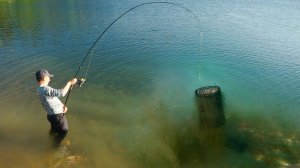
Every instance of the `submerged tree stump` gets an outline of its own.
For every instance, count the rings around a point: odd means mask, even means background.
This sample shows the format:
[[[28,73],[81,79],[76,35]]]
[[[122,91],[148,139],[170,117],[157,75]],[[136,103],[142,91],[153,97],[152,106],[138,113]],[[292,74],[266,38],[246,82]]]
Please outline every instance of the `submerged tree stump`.
[[[207,86],[198,89],[195,91],[197,104],[200,119],[200,123],[201,127],[210,128],[216,128],[221,126],[225,124],[225,119],[223,107],[221,92],[221,90],[219,86]]]

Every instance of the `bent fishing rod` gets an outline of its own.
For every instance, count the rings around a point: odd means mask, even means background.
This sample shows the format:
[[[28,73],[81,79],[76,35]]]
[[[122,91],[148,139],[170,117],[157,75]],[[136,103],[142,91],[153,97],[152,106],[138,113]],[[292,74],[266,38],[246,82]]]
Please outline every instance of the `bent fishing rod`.
[[[166,4],[179,7],[190,13],[196,19],[199,24],[200,22],[196,14],[194,13],[189,9],[179,4],[170,2],[146,2],[148,3],[143,3],[139,5],[133,7],[128,10],[122,14],[117,18],[108,26],[106,28],[98,37],[89,49],[79,66],[74,76],[74,78],[77,78],[78,74],[80,71],[84,63],[88,57],[89,56],[90,56],[88,65],[86,73],[84,78],[82,78],[78,79],[77,84],[78,85],[81,87],[86,80],[88,71],[90,66],[91,60],[93,55],[92,54],[95,47],[98,42],[102,37],[108,30],[111,27],[120,19],[128,13],[140,7],[153,4]],[[68,92],[64,105],[66,106],[72,89],[74,85],[72,85]]]

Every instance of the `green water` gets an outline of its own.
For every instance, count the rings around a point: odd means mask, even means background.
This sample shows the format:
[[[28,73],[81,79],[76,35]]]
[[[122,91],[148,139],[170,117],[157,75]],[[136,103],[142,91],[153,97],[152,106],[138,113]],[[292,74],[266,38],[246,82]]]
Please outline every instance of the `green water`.
[[[66,141],[60,150],[56,151],[51,150],[48,134],[49,126],[45,112],[40,105],[36,91],[35,71],[40,68],[45,68],[55,75],[49,86],[60,88],[74,75],[79,64],[94,41],[111,22],[124,12],[134,6],[149,1],[90,1],[0,0],[0,119],[0,166],[6,167],[159,167],[254,168],[265,168],[284,167],[300,164],[300,131],[298,127],[300,114],[299,83],[300,65],[299,56],[300,34],[299,29],[300,3],[292,0],[267,2],[258,0],[252,1],[169,1],[186,7],[195,13],[199,19],[200,23],[189,13],[181,8],[165,4],[153,4],[136,9],[115,23],[97,44],[89,72],[87,81],[84,86],[73,90],[68,105],[69,111],[67,115],[70,129]],[[208,85],[219,85],[222,90],[226,122],[223,127],[211,129],[199,128],[199,117],[195,102],[194,89]]]

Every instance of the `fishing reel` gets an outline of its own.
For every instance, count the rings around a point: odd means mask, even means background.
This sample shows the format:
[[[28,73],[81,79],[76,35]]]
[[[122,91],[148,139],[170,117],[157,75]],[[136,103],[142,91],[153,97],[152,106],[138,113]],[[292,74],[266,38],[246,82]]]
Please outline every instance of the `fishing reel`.
[[[83,85],[86,80],[87,79],[82,78],[78,78],[77,81],[76,85],[78,85],[80,87]]]

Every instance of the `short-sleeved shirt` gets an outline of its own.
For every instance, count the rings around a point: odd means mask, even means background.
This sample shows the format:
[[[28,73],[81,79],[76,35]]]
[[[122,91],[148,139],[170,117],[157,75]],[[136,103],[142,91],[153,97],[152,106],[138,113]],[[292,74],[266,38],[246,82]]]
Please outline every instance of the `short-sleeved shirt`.
[[[42,106],[46,111],[48,115],[53,115],[63,113],[63,109],[64,105],[63,104],[58,98],[63,96],[62,91],[62,89],[56,89],[52,88],[49,86],[41,86],[37,88],[37,92],[39,93],[39,96]]]

